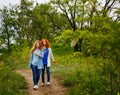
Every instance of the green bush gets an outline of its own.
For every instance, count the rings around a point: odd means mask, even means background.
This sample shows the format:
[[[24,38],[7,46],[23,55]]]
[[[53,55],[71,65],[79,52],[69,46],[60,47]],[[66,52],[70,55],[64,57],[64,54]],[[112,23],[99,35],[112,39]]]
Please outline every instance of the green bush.
[[[80,93],[80,88],[78,87],[73,87],[69,89],[69,91],[64,95],[83,95],[81,91]],[[86,95],[87,95],[87,94],[86,93]]]
[[[71,75],[70,77],[70,75],[66,77],[63,83],[65,86],[71,86],[71,87],[75,85],[76,81],[75,77],[76,79],[76,77],[73,76],[75,75]]]
[[[28,66],[30,54],[30,48],[28,47],[24,47],[26,48],[21,49],[21,51],[11,51],[11,53],[9,54],[6,53],[0,56],[0,60],[4,61],[5,64],[14,70],[14,69],[19,68],[27,68]]]
[[[118,95],[116,94],[120,92],[120,86],[119,84],[120,80],[119,73],[119,69],[113,62],[108,59],[104,59],[99,57],[100,58],[90,56],[90,57],[79,57],[79,52],[78,54],[73,53],[76,55],[74,57],[72,53],[72,55],[56,56],[57,64],[52,66],[52,69],[54,69],[54,72],[58,72],[54,75],[58,74],[56,75],[61,78],[63,81],[63,85],[69,87],[71,87],[70,88],[66,94],[67,95]],[[81,56],[81,52],[80,55]]]
[[[84,56],[82,52],[74,52],[73,55],[73,57],[80,58],[82,58]]]
[[[26,86],[23,76],[22,78],[20,75],[13,71],[7,66],[2,62],[0,62],[0,74],[1,72],[0,81],[0,95],[26,95],[26,94],[25,90]]]

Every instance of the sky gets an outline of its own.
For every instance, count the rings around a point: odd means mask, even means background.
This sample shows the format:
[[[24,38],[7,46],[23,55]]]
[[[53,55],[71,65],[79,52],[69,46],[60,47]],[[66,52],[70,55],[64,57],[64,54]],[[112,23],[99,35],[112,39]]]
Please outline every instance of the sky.
[[[0,0],[0,9],[2,9],[3,8],[3,6],[9,6],[11,4],[12,5],[20,4],[20,2],[21,0]],[[50,0],[32,0],[33,1],[37,2],[37,3],[46,3],[46,2],[49,2]],[[31,0],[30,1],[31,1]]]
[[[17,4],[21,4],[20,3],[21,0],[0,0],[0,9],[4,7],[2,6],[9,6],[9,4],[13,5]],[[28,1],[33,1],[39,3],[45,3],[51,1],[49,0],[30,0]],[[100,2],[104,2],[104,0],[99,0]]]

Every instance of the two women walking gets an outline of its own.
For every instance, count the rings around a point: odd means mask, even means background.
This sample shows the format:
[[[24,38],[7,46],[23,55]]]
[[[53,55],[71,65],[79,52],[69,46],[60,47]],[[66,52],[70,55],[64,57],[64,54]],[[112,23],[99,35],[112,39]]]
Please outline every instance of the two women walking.
[[[32,70],[33,78],[34,87],[33,87],[35,90],[39,88],[38,85],[38,83],[40,78],[41,72],[42,74],[42,87],[45,83],[45,78],[44,80],[45,75],[45,71],[46,69],[47,77],[47,85],[50,85],[50,58],[52,58],[54,64],[55,62],[56,64],[54,57],[52,53],[52,50],[51,50],[49,41],[46,39],[42,39],[40,42],[39,40],[35,41],[35,42],[31,50],[29,65],[29,66]]]

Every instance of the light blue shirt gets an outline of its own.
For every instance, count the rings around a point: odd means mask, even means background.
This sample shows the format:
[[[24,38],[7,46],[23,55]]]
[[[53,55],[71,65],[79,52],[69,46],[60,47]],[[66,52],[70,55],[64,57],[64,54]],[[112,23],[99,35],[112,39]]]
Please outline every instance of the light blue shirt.
[[[43,67],[43,63],[42,59],[44,55],[44,54],[40,49],[36,49],[33,53],[32,52],[30,56],[29,67],[31,67],[31,64],[38,67],[38,69],[42,69]],[[39,56],[38,57],[38,55],[39,55]]]

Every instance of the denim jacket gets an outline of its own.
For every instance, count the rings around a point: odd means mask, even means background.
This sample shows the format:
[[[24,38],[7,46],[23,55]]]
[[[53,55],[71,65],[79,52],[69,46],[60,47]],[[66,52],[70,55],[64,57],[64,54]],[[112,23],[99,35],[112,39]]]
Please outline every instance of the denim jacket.
[[[30,69],[31,67],[31,65],[39,67],[38,68],[38,69],[42,69],[43,67],[43,63],[42,59],[44,55],[44,54],[41,50],[37,49],[35,51],[30,54],[29,67]],[[36,54],[37,54],[37,55],[36,56]]]

